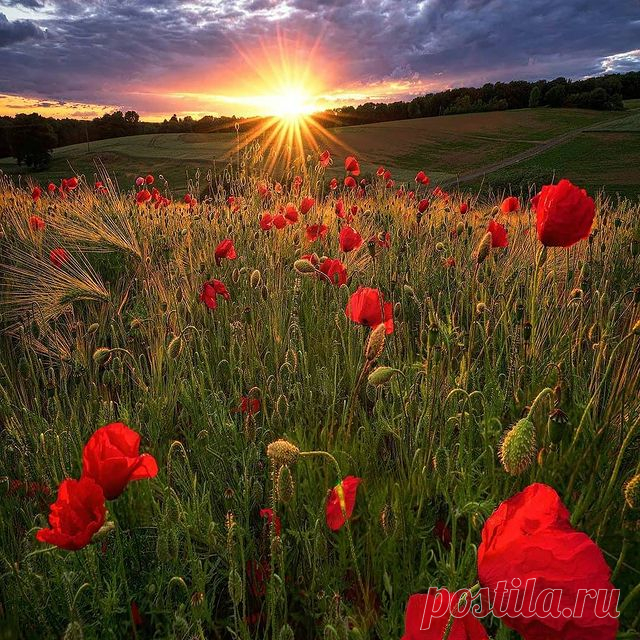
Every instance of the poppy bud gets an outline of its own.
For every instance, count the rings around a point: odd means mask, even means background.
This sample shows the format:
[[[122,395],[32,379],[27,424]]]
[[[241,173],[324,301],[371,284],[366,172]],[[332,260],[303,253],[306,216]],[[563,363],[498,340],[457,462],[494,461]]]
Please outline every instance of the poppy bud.
[[[459,237],[460,236],[463,234],[465,227],[464,223],[460,222],[459,221],[456,227],[456,233]]]
[[[551,444],[556,445],[560,444],[564,436],[569,420],[567,415],[559,408],[555,408],[549,416],[548,425],[548,434]]]
[[[487,311],[487,307],[485,303],[483,302],[478,302],[476,306],[476,312],[479,316],[480,315]]]
[[[532,326],[530,322],[525,322],[523,326],[523,339],[525,343],[529,343],[531,338],[532,332]]]
[[[236,268],[234,268],[232,272],[232,274],[231,278],[233,283],[236,284],[237,284],[240,278],[240,273],[238,269]]]
[[[629,481],[624,488],[624,493],[625,499],[629,507],[633,509],[637,509],[640,508],[640,474],[638,474]]]
[[[170,342],[167,348],[167,352],[170,358],[175,359],[180,355],[183,346],[183,342],[182,337],[178,335],[173,338]]]
[[[111,349],[104,347],[95,350],[92,357],[93,361],[99,366],[107,364],[111,358]]]
[[[446,448],[441,446],[436,451],[433,460],[433,465],[436,472],[441,480],[443,480],[448,477],[450,466],[449,457],[449,453]]]
[[[533,460],[536,452],[536,436],[535,427],[532,421],[527,418],[523,418],[516,423],[507,433],[503,439],[500,447],[499,454],[502,465],[507,473],[511,475],[518,475],[528,468]]]
[[[306,275],[313,275],[316,273],[316,269],[310,261],[306,259],[299,259],[294,262],[294,268],[299,274]]]
[[[250,279],[250,285],[252,288],[257,289],[261,282],[261,273],[259,270],[255,269],[251,274]]]
[[[436,251],[441,253],[445,251],[446,248],[443,242],[437,242],[435,246]]]
[[[386,329],[385,324],[378,324],[371,332],[368,338],[364,353],[365,357],[368,361],[373,361],[378,359],[382,353],[385,345]]]
[[[87,331],[87,335],[92,335],[97,332],[100,326],[99,323],[93,323],[88,327]]]
[[[297,460],[300,452],[298,447],[283,439],[279,439],[267,445],[267,456],[275,467],[294,465]]]
[[[293,498],[295,490],[294,479],[288,466],[284,465],[279,470],[276,475],[276,495],[280,501],[286,504]]]
[[[386,503],[381,512],[380,517],[380,523],[383,530],[386,535],[390,535],[394,533],[397,525],[397,519],[391,504]]]
[[[524,305],[521,300],[516,303],[515,309],[516,321],[516,323],[522,322],[521,321],[524,315]]]
[[[483,237],[481,241],[478,246],[476,254],[476,260],[478,265],[482,263],[488,256],[490,252],[492,245],[492,234],[488,231]]]
[[[439,328],[437,324],[432,323],[429,327],[427,342],[428,347],[432,347],[435,343],[439,334]]]
[[[368,379],[369,384],[378,387],[383,385],[389,382],[396,373],[398,373],[398,370],[391,367],[385,366],[379,366],[369,374]]]

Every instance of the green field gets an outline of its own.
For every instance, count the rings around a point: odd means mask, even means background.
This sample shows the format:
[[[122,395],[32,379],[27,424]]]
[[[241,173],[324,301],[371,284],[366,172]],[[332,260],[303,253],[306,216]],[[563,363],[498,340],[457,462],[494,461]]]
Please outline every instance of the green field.
[[[501,185],[533,168],[569,175],[579,183],[583,182],[581,172],[587,170],[589,187],[636,194],[640,180],[636,153],[640,115],[581,110],[544,108],[458,115],[389,122],[332,129],[328,136],[320,135],[316,141],[319,148],[328,148],[336,157],[352,153],[359,157],[364,173],[373,172],[381,164],[390,169],[397,180],[411,180],[418,169],[427,170],[433,182],[454,181],[462,174],[504,161],[514,155],[533,150],[555,138],[583,128],[601,124],[600,130],[626,132],[619,146],[615,140],[590,134],[579,141],[572,141],[526,162],[493,174],[490,183]],[[209,171],[222,169],[235,154],[237,136],[227,133],[206,134],[172,134],[146,135],[106,140],[56,149],[50,169],[33,175],[38,182],[57,180],[75,173],[91,177],[100,165],[116,177],[122,187],[128,187],[137,175],[151,171],[166,177],[175,193],[183,193],[199,169],[201,177]],[[0,170],[18,177],[21,170],[11,158],[0,160]],[[343,176],[342,166],[336,165],[327,175]],[[607,153],[601,153],[600,142],[604,143]]]

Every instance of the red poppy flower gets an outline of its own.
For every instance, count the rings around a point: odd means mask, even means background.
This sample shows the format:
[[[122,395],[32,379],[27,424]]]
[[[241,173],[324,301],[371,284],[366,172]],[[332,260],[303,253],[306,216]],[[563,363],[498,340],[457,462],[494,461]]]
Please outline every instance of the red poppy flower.
[[[298,175],[294,177],[292,185],[292,191],[297,192],[303,183],[303,178]]]
[[[139,454],[140,435],[124,424],[119,422],[109,424],[98,429],[88,440],[83,450],[83,460],[82,477],[90,478],[100,485],[107,500],[115,499],[122,493],[130,481],[155,477],[158,471],[158,467],[155,459],[151,454]]]
[[[384,176],[385,172],[385,168],[383,166],[379,166],[379,167],[376,172],[376,174],[379,178],[380,177]]]
[[[510,196],[503,200],[500,207],[500,211],[505,214],[519,211],[520,207],[520,203],[518,198],[514,196]]]
[[[280,182],[276,182],[274,185],[274,191],[279,194],[282,193],[283,189],[282,185]]]
[[[147,175],[145,179],[145,183],[148,185],[152,185],[154,182],[154,176],[150,174],[148,175]]]
[[[215,310],[217,307],[217,296],[220,295],[226,300],[230,300],[230,295],[226,287],[221,281],[214,279],[202,284],[202,288],[199,297],[200,301],[204,302],[209,309]]]
[[[369,244],[377,246],[381,248],[390,248],[391,240],[391,236],[389,232],[381,232],[377,234],[370,237],[368,241]]]
[[[67,252],[64,248],[56,248],[51,250],[49,256],[51,264],[57,268],[61,268],[64,263],[68,261],[69,257]]]
[[[237,258],[237,254],[231,239],[225,239],[216,247],[215,252],[215,257],[216,263],[219,267],[222,259],[226,259],[233,260]]]
[[[453,257],[449,257],[443,260],[443,265],[447,268],[451,268],[455,267],[456,263],[455,258]]]
[[[347,176],[344,181],[344,186],[348,188],[352,189],[356,188],[357,184],[356,179],[351,176]]]
[[[395,184],[394,180],[390,179],[386,181],[386,188],[389,189],[393,188],[395,185]]]
[[[419,171],[415,177],[415,181],[418,183],[427,186],[430,182],[430,178],[423,172],[425,171]]]
[[[336,203],[335,208],[335,212],[337,217],[340,218],[344,218],[344,204],[341,198]]]
[[[287,226],[288,222],[284,215],[280,214],[277,214],[273,219],[273,225],[278,229],[282,229]]]
[[[193,198],[192,198],[191,194],[188,193],[184,195],[183,202],[187,204],[191,204]]]
[[[494,615],[522,635],[525,640],[547,640],[551,638],[566,640],[614,640],[618,627],[618,619],[613,617],[619,593],[610,582],[610,570],[598,546],[585,534],[574,530],[571,525],[568,511],[553,488],[537,482],[502,503],[486,522],[482,532],[482,542],[478,550],[478,576],[482,587],[487,588]],[[520,591],[517,597],[503,597],[505,589]],[[586,592],[595,596],[581,597]]]
[[[239,409],[240,412],[244,414],[253,415],[259,412],[261,407],[260,398],[250,397],[243,396],[241,399],[241,403]]]
[[[460,204],[459,209],[460,213],[463,215],[467,213],[469,208],[469,205],[465,202],[464,202]]]
[[[347,271],[345,265],[340,260],[328,258],[325,258],[319,266],[319,271],[325,275],[332,284],[339,286],[347,283]]]
[[[47,189],[50,194],[56,191],[57,186],[53,183],[49,183],[47,187]]]
[[[262,199],[265,199],[269,197],[269,190],[268,186],[264,183],[260,183],[257,188],[258,193]]]
[[[263,231],[269,231],[273,226],[273,217],[268,213],[264,213],[261,217],[259,222],[260,226]]]
[[[141,205],[146,203],[150,201],[151,197],[151,193],[146,189],[141,189],[143,190],[138,191],[136,195],[136,201],[138,205]]]
[[[306,237],[309,242],[312,242],[320,238],[325,238],[328,229],[326,225],[320,224],[315,224],[313,225],[307,225],[305,233]]]
[[[42,192],[41,188],[39,186],[35,186],[32,191],[32,192],[31,196],[33,201],[36,202],[40,199]]]
[[[451,547],[451,531],[444,520],[438,519],[435,524],[434,529],[434,534],[442,543],[447,549]]]
[[[418,210],[420,213],[424,213],[428,208],[431,202],[427,199],[422,199],[418,204]]]
[[[531,203],[536,211],[536,224],[539,241],[545,246],[568,247],[589,236],[595,213],[594,200],[587,195],[586,191],[575,186],[569,180],[563,179],[556,185],[546,185]]]
[[[138,187],[142,186],[145,182],[144,178],[142,176],[138,176],[135,181],[135,185]]]
[[[273,513],[273,509],[269,508],[264,508],[259,511],[261,517],[266,519],[269,526],[273,523],[275,535],[280,537],[281,533],[281,522],[279,517]]]
[[[332,159],[329,151],[325,150],[320,154],[319,159],[319,163],[325,168],[331,164],[332,164]]]
[[[460,595],[451,593],[445,589],[431,590],[427,593],[414,594],[409,599],[405,615],[405,630],[401,640],[442,640],[449,622],[450,614],[458,605]],[[467,612],[461,617],[455,617],[448,636],[448,640],[486,640],[488,636],[482,625],[474,616],[466,603],[458,610]]]
[[[315,204],[315,200],[311,197],[306,197],[302,199],[300,207],[300,213],[304,215],[308,213]]]
[[[357,489],[362,480],[361,478],[352,476],[347,476],[337,485],[330,491],[326,507],[326,517],[327,525],[334,531],[339,530],[352,515],[355,505]]]
[[[29,219],[29,225],[32,230],[37,231],[41,231],[45,229],[46,224],[44,220],[38,216],[32,215]]]
[[[293,224],[298,222],[299,218],[298,210],[292,203],[288,203],[283,211],[285,211],[284,216],[288,222],[288,223]]]
[[[341,230],[339,236],[340,249],[346,253],[360,248],[363,244],[363,240],[360,234],[350,226],[344,226]]]
[[[106,512],[105,499],[102,488],[91,478],[83,477],[79,480],[66,479],[59,485],[57,500],[50,507],[49,521],[50,527],[40,529],[36,535],[36,539],[41,542],[46,542],[67,550],[79,550],[89,544],[93,536],[104,524]]]
[[[66,183],[65,188],[69,190],[73,190],[78,187],[79,182],[77,178],[73,177],[66,180]]]
[[[336,190],[338,187],[338,182],[336,178],[332,178],[330,182],[329,183],[329,188],[332,190]]]
[[[504,247],[508,246],[508,242],[506,230],[504,226],[499,223],[494,220],[496,219],[491,219],[488,225],[487,230],[492,236],[492,248]]]
[[[354,176],[358,176],[360,173],[360,167],[358,162],[356,158],[352,156],[350,156],[345,159],[345,170]]]
[[[315,254],[307,254],[301,255],[300,259],[302,260],[306,260],[310,262],[316,267],[319,261],[318,255],[314,253]]]
[[[392,308],[391,302],[385,302],[382,293],[377,289],[372,288],[360,287],[351,296],[347,304],[345,312],[347,317],[354,322],[367,326],[373,329],[384,322],[387,334],[393,333],[394,327]]]

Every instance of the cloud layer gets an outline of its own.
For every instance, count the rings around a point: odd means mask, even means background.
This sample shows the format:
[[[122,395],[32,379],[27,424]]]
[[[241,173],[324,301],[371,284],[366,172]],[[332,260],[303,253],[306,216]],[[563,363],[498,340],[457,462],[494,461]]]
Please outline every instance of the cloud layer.
[[[247,113],[253,106],[233,101],[234,94],[251,92],[252,77],[261,75],[250,67],[261,67],[261,49],[281,35],[285,52],[311,66],[328,101],[409,98],[428,90],[500,80],[550,78],[560,75],[575,77],[618,70],[640,69],[640,4],[635,0],[564,0],[378,0],[193,0],[93,0],[0,0],[0,94],[88,105],[111,105],[137,109],[146,115],[193,112]]]

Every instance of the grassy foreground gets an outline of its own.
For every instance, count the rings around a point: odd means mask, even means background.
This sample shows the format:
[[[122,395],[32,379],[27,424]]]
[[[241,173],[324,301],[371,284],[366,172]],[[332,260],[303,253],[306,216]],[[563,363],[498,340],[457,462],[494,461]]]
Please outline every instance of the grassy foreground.
[[[554,486],[572,514],[572,523],[599,544],[622,592],[621,638],[638,629],[638,513],[625,504],[624,485],[640,471],[640,338],[631,331],[640,318],[640,206],[599,200],[593,236],[569,249],[551,249],[542,257],[531,210],[498,216],[508,231],[509,247],[495,250],[478,266],[475,252],[498,202],[478,199],[461,215],[462,193],[436,199],[418,223],[415,200],[399,197],[374,176],[363,198],[350,191],[331,193],[315,161],[295,169],[304,179],[298,191],[290,175],[268,203],[258,195],[263,179],[249,164],[242,172],[230,166],[221,181],[193,186],[206,196],[195,208],[178,202],[158,209],[137,205],[132,191],[97,194],[84,182],[64,199],[45,196],[38,202],[5,180],[0,187],[0,243],[2,322],[0,341],[0,638],[108,638],[399,638],[408,596],[431,586],[468,587],[476,582],[476,552],[483,523],[500,502],[534,481]],[[95,429],[117,419],[142,434],[142,450],[154,454],[161,470],[155,479],[133,483],[120,498],[107,504],[115,528],[79,552],[62,551],[35,541],[60,480],[79,476],[82,447]],[[265,447],[282,436],[304,451],[328,451],[346,474],[363,478],[349,529],[332,532],[325,523],[325,495],[340,479],[325,456],[303,458],[292,469],[287,492],[275,492]],[[367,330],[344,316],[348,297],[359,285],[379,288],[393,305],[395,326],[375,364],[397,370],[387,383],[375,386],[362,377]],[[537,456],[520,476],[506,474],[497,453],[503,434],[547,387],[569,419],[559,444],[550,443],[546,420],[553,404],[547,397],[536,412]],[[302,254],[342,258],[350,281],[339,288],[293,267]],[[311,195],[316,203],[298,223],[264,233],[257,222],[264,210],[300,200]],[[334,200],[359,208],[352,223],[366,241],[358,251],[340,253]],[[211,311],[198,298],[203,283],[213,277],[225,283],[231,296]],[[232,238],[239,257],[216,264],[214,249],[223,239]],[[282,536],[275,538],[259,511],[273,507],[282,522]],[[484,621],[493,639],[517,638],[494,618]],[[328,226],[326,238],[309,243],[304,226],[321,223]],[[50,262],[50,251],[63,246],[70,258],[60,267]],[[388,249],[366,240],[385,230],[391,232]],[[260,400],[259,412],[241,412],[242,397]],[[29,229],[29,216],[36,214],[47,223],[43,232]]]

